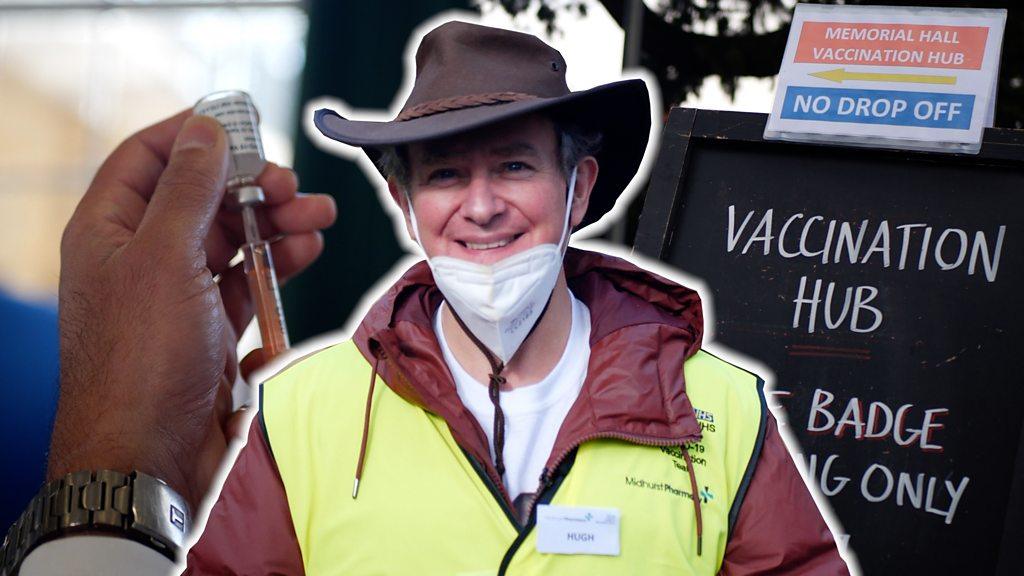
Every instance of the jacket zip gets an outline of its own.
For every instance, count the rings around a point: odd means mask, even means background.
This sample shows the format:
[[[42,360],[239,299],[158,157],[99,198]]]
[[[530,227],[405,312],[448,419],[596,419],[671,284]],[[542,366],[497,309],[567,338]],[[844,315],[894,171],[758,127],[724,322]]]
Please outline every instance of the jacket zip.
[[[497,502],[504,513],[517,531],[521,531],[522,527],[515,515],[513,510],[510,508],[504,495],[494,483],[490,476],[475,458],[460,446],[464,455]]]
[[[554,480],[551,470],[558,471],[566,457],[584,443],[595,439],[608,438],[620,439],[637,444],[651,446],[681,446],[699,439],[700,435],[692,435],[682,439],[649,439],[644,437],[620,433],[605,432],[586,435],[561,452],[555,460],[553,466],[545,468],[540,477],[540,487],[531,499],[528,505],[528,520],[504,556],[498,572],[498,576],[504,576],[514,556],[536,523],[536,506],[552,488],[557,489],[569,470],[561,471],[558,476],[558,483]]]
[[[527,521],[505,554],[499,567],[498,576],[505,574],[512,560],[536,523],[536,504],[541,501],[549,502],[567,475],[571,464],[562,469],[560,462],[558,467],[554,468],[555,474],[552,474],[551,469],[545,468],[542,472],[538,489],[530,501],[528,508],[528,517]]]

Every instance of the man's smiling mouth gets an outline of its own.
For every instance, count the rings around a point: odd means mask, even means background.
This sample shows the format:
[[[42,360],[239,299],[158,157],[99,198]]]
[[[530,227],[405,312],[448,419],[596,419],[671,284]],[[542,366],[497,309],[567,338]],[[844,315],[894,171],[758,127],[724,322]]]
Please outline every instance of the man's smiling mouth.
[[[522,236],[522,234],[516,234],[514,236],[487,243],[478,243],[466,241],[458,241],[458,243],[470,250],[486,250],[500,248],[506,246]]]

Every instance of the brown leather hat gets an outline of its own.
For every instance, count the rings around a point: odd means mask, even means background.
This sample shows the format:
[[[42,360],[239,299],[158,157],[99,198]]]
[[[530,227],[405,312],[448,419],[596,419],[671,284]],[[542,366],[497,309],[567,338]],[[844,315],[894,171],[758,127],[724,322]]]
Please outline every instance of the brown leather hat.
[[[350,145],[362,147],[373,161],[379,157],[378,147],[405,144],[449,136],[529,113],[542,112],[557,120],[567,121],[601,131],[603,138],[601,149],[596,156],[600,167],[599,176],[591,195],[588,211],[580,227],[593,223],[610,210],[639,167],[647,145],[651,121],[649,96],[645,83],[640,80],[626,80],[575,92],[569,91],[565,79],[566,63],[559,52],[533,35],[456,21],[441,25],[424,36],[416,54],[416,76],[411,94],[397,117],[391,122],[351,121],[328,109],[316,110],[314,123],[325,136]]]

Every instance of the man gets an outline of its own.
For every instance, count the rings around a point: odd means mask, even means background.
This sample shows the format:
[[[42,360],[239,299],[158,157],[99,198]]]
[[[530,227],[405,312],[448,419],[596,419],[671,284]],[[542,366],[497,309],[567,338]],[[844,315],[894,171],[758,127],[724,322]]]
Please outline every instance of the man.
[[[364,148],[388,179],[388,187],[428,260],[411,268],[370,310],[351,340],[302,359],[262,386],[260,414],[189,559],[189,573],[244,574],[712,573],[845,574],[846,568],[765,407],[760,379],[701,350],[702,318],[698,294],[619,259],[566,248],[569,233],[605,215],[638,168],[650,128],[648,97],[642,81],[625,81],[574,93],[565,86],[565,62],[556,50],[525,34],[452,21],[425,35],[417,55],[416,83],[397,120],[382,123],[349,121],[326,109],[316,113],[317,128],[333,139]]]

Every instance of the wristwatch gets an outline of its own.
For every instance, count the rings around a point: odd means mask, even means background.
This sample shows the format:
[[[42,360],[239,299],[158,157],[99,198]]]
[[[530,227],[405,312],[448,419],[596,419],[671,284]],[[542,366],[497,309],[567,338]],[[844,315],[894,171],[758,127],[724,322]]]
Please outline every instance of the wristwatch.
[[[137,541],[159,552],[174,562],[190,528],[190,515],[185,500],[162,481],[138,471],[129,474],[108,470],[75,472],[45,484],[7,534],[0,552],[0,576],[13,576],[17,573],[24,558],[38,545],[65,535],[85,533],[117,535]]]

